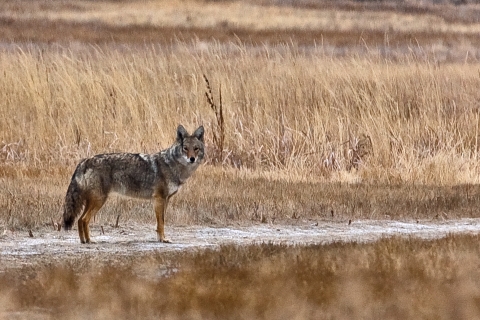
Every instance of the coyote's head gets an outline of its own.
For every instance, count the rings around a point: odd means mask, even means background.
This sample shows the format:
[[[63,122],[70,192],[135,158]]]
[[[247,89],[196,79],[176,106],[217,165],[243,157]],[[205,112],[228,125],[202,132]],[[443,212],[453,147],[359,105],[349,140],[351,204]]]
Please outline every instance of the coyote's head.
[[[203,160],[204,154],[204,130],[203,126],[201,126],[195,130],[193,134],[189,135],[185,128],[180,124],[177,129],[177,150],[180,154],[180,162],[187,164],[199,164]]]

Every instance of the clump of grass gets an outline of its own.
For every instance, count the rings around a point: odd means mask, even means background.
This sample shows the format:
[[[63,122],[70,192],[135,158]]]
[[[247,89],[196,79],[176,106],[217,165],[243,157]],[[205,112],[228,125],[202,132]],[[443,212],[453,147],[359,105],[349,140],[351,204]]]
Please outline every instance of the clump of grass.
[[[54,266],[47,265],[10,270],[0,274],[1,294],[5,303],[3,309],[6,315],[40,309],[46,316],[75,318],[79,315],[109,318],[153,317],[180,318],[270,318],[282,317],[387,318],[436,318],[440,319],[478,317],[480,311],[475,302],[480,295],[477,266],[479,262],[478,236],[448,236],[447,238],[429,241],[416,239],[391,238],[368,244],[336,243],[324,246],[293,247],[284,245],[266,244],[238,247],[230,245],[214,250],[138,257],[134,259],[114,257],[100,264],[87,256]]]

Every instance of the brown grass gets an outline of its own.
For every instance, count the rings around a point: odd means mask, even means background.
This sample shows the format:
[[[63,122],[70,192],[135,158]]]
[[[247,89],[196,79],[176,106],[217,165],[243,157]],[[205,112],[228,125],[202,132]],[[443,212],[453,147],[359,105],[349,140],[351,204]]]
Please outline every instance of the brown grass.
[[[411,56],[397,62],[372,58],[333,59],[323,53],[323,48],[313,48],[307,51],[292,45],[255,49],[233,43],[225,44],[179,43],[170,47],[145,46],[132,48],[99,47],[82,49],[42,47],[14,48],[0,53],[0,60],[4,68],[0,87],[5,96],[0,106],[5,116],[0,121],[2,140],[0,155],[5,163],[23,163],[41,166],[75,162],[82,157],[101,152],[120,151],[154,152],[167,146],[174,138],[174,126],[180,122],[192,127],[203,122],[209,132],[215,128],[216,119],[204,96],[206,89],[202,74],[207,74],[215,93],[221,87],[223,92],[226,164],[239,168],[287,170],[312,174],[320,180],[337,180],[338,170],[357,167],[360,160],[364,169],[358,176],[359,180],[411,182],[447,184],[476,182],[478,145],[478,109],[475,103],[478,99],[478,63],[440,64],[425,57]],[[207,138],[207,144],[212,144],[211,131]]]
[[[173,142],[176,124],[181,123],[191,130],[199,124],[206,126],[207,163],[173,204],[170,221],[176,223],[222,223],[292,219],[325,219],[333,209],[338,219],[391,217],[395,218],[476,217],[478,166],[478,63],[439,63],[427,57],[407,56],[398,61],[369,57],[333,58],[325,54],[322,48],[305,49],[294,45],[256,48],[236,43],[214,44],[179,42],[169,47],[150,45],[135,47],[63,47],[34,45],[9,48],[0,53],[3,75],[0,79],[0,88],[5,97],[1,102],[0,136],[1,215],[4,227],[13,228],[38,227],[58,220],[67,184],[77,162],[82,158],[98,153],[121,151],[140,152],[156,152]],[[224,127],[223,153],[215,153],[213,133],[217,125],[217,119],[205,97],[206,86],[202,74],[208,75],[213,93],[222,92]],[[126,210],[142,221],[149,222],[151,209],[148,204],[121,200],[115,210]],[[108,222],[117,217],[111,217],[108,206],[102,211]],[[221,168],[212,168],[212,163],[221,163]]]
[[[245,247],[225,246],[217,250],[141,256],[118,263],[113,256],[102,262],[83,258],[58,265],[44,265],[7,271],[0,275],[2,316],[8,318],[14,315],[23,318],[34,312],[38,318],[61,318],[74,319],[87,316],[98,318],[213,318],[217,319],[272,318],[371,318],[394,319],[417,318],[454,319],[471,319],[479,316],[479,255],[478,236],[450,236],[444,239],[431,241],[399,238],[385,239],[372,244],[338,243],[323,246],[291,247],[283,245],[265,244]]]
[[[250,173],[243,173],[210,167],[203,167],[172,200],[167,216],[167,230],[169,225],[189,225],[193,224],[218,226],[243,225],[262,223],[295,225],[307,222],[345,222],[358,219],[436,220],[478,217],[478,208],[480,204],[480,186],[471,184],[466,184],[451,186],[433,186],[417,184],[387,184],[327,182],[296,181],[290,176],[283,177],[277,173],[266,174]],[[52,229],[52,221],[57,222],[61,219],[63,202],[71,172],[64,171],[53,179],[48,171],[42,171],[42,177],[14,178],[2,178],[0,188],[0,201],[2,208],[0,219],[0,230],[36,230],[44,228]],[[131,223],[156,224],[151,202],[112,197],[101,210],[92,225],[115,225],[119,214],[122,227]]]

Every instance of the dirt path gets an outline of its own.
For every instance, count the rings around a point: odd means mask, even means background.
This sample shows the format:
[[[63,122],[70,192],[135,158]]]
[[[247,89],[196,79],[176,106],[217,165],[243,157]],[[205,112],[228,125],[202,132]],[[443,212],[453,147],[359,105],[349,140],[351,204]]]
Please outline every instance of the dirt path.
[[[48,229],[36,231],[31,238],[27,232],[13,232],[7,231],[0,235],[0,269],[13,268],[38,263],[54,262],[60,260],[73,259],[87,255],[94,259],[116,259],[154,251],[161,252],[180,250],[199,249],[233,243],[241,245],[263,242],[268,242],[294,244],[322,244],[337,241],[373,241],[382,237],[398,235],[426,238],[439,238],[451,233],[480,233],[480,219],[462,219],[458,220],[408,222],[364,220],[347,223],[321,222],[317,225],[312,223],[306,223],[296,226],[259,224],[246,227],[213,227],[197,226],[177,227],[167,226],[166,232],[173,242],[172,244],[157,243],[153,225],[134,225],[122,228],[104,227],[105,234],[101,234],[100,226],[92,226],[92,238],[96,244],[80,245],[76,230],[69,232],[58,232]]]

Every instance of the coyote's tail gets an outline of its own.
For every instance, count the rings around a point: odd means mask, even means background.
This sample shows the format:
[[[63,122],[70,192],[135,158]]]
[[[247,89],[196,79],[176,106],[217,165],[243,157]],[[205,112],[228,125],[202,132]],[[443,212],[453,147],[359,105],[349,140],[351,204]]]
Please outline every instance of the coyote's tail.
[[[76,179],[76,176],[79,170],[76,170],[72,178],[69,186],[67,190],[67,193],[65,198],[63,219],[64,223],[63,224],[65,230],[70,230],[72,227],[76,217],[77,217],[83,207],[84,201],[81,189]]]

